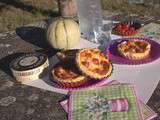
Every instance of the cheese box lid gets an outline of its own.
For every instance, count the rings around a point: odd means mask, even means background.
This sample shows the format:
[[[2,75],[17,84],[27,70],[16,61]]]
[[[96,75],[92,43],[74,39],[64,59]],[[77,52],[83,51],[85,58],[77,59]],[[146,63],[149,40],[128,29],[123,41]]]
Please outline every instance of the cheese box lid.
[[[10,65],[10,68],[16,71],[25,71],[34,69],[40,67],[42,65],[48,60],[47,55],[39,53],[27,53],[23,55],[12,61]]]

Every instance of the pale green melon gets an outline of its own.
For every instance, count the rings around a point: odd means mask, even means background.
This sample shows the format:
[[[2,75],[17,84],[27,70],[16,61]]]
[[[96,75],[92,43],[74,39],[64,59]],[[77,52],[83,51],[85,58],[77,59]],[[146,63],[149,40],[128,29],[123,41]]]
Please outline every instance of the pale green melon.
[[[79,43],[80,39],[80,31],[79,26],[74,20],[68,19],[61,19],[63,18],[59,19],[51,23],[48,28],[47,33],[47,39],[50,45],[55,48],[58,49],[69,49],[73,47],[77,44]]]

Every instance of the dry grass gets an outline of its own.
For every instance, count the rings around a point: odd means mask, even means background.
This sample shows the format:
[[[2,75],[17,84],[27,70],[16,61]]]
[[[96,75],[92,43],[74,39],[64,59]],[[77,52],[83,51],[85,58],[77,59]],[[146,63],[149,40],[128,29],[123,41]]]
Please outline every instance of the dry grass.
[[[128,0],[102,0],[103,9],[105,9],[106,11],[106,9],[113,12],[122,12],[128,14],[136,14],[140,16],[160,16],[160,10],[159,10],[160,8],[157,8],[157,9],[150,6],[150,7],[144,4],[130,4],[129,5]]]
[[[2,32],[15,29],[16,27],[24,25],[29,23],[38,21],[49,17],[55,17],[53,16],[57,15],[57,3],[53,0],[16,0],[1,0],[0,3],[0,32]]]
[[[44,19],[56,16],[58,12],[56,0],[0,0],[0,32],[3,32],[15,29],[17,27],[30,23],[38,21]],[[127,0],[102,0],[103,9],[113,12],[123,12],[129,14],[134,13],[132,14],[145,15],[154,15],[160,16],[160,11],[158,10],[154,10],[148,8],[143,5],[128,5]]]

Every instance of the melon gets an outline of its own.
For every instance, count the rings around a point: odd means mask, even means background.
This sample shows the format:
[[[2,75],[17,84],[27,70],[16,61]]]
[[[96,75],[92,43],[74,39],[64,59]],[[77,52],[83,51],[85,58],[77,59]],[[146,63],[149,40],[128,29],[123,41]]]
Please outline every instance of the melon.
[[[79,43],[80,39],[80,30],[79,26],[74,20],[70,19],[67,19],[61,18],[55,21],[50,24],[47,30],[47,40],[52,47],[56,49],[70,49],[75,46],[75,45]]]

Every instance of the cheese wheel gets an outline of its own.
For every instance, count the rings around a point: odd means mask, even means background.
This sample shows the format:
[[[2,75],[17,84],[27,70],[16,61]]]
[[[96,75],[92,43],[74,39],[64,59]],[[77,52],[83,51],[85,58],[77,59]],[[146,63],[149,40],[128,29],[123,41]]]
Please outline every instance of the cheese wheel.
[[[10,68],[14,77],[15,77],[17,81],[23,83],[31,81],[38,79],[43,76],[45,75],[48,70],[49,66],[49,62],[47,56],[43,54],[39,53],[28,53],[30,54],[25,54],[12,61],[10,65]]]

